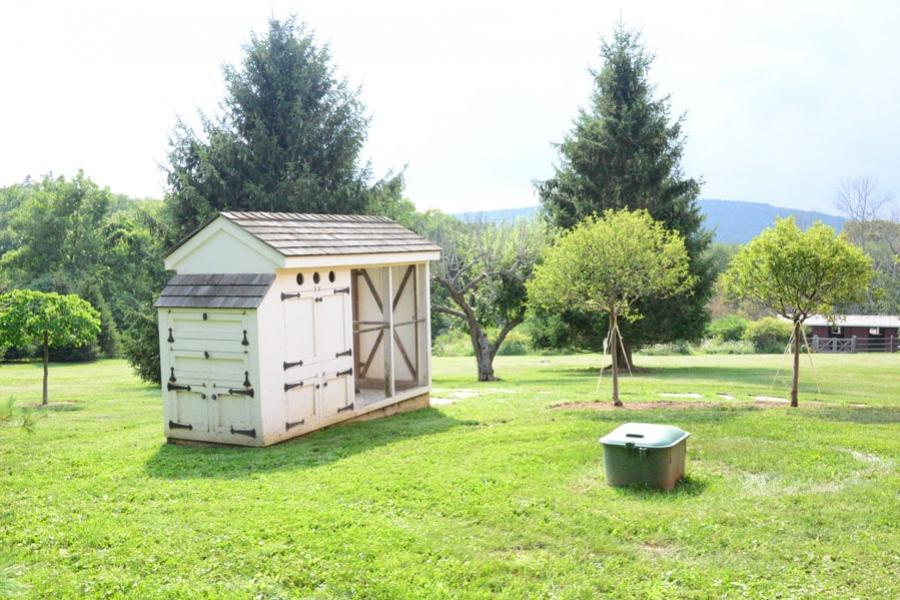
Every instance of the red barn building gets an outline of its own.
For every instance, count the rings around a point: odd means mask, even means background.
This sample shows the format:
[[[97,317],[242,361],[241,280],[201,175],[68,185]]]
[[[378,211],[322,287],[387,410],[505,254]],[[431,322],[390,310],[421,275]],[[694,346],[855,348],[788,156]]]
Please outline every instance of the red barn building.
[[[804,322],[811,330],[812,335],[809,340],[813,350],[819,352],[893,352],[900,351],[900,317],[888,315],[838,315],[832,320],[820,315],[812,315]]]

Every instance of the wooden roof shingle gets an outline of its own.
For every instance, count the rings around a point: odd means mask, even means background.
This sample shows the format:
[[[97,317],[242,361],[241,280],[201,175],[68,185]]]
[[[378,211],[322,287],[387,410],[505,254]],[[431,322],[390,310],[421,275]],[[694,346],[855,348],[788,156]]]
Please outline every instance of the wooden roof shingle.
[[[284,255],[290,257],[440,251],[440,247],[386,217],[369,215],[350,215],[256,212],[237,212],[227,211],[219,214]]]
[[[257,308],[276,278],[274,272],[265,274],[176,274],[169,281],[154,305],[158,308]]]

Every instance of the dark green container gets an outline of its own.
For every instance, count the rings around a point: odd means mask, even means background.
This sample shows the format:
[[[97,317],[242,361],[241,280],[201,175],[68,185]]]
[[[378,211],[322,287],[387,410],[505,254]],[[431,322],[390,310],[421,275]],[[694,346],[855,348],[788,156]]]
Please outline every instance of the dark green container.
[[[608,484],[613,486],[644,485],[661,488],[667,490],[672,489],[684,475],[686,455],[686,442],[690,434],[674,426],[638,423],[630,423],[620,426],[599,440],[604,446],[605,471]]]

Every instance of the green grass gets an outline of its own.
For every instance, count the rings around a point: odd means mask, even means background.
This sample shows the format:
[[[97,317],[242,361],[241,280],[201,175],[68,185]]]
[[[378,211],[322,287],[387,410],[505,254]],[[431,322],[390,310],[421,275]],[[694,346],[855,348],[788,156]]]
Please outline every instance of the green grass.
[[[595,394],[597,356],[499,357],[496,370],[504,381],[477,385],[471,357],[435,359],[435,397],[470,396],[456,403],[381,420],[335,427],[268,449],[198,449],[164,444],[159,389],[139,383],[122,361],[51,366],[51,400],[76,402],[39,420],[33,436],[15,427],[0,428],[0,552],[34,597],[235,598],[397,598],[494,597],[521,598],[887,598],[900,596],[900,355],[846,355],[815,358],[821,394],[805,361],[800,409],[719,407],[715,393],[726,392],[746,401],[751,394],[785,396],[787,372],[771,387],[776,368],[789,366],[781,356],[639,357],[647,372],[622,380],[625,404],[658,400],[658,392],[700,392],[710,406],[685,410],[550,410],[553,403],[607,400],[609,376]],[[687,481],[670,494],[605,486],[599,436],[625,421],[670,422],[690,431]],[[39,399],[39,365],[0,365],[0,400],[13,393],[22,405]]]

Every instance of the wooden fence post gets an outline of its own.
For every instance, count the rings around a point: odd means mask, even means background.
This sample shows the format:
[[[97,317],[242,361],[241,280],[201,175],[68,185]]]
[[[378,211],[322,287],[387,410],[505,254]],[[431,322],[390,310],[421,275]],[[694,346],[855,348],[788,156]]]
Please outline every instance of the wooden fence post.
[[[851,354],[856,352],[857,338],[854,334],[851,339],[850,350]]]

